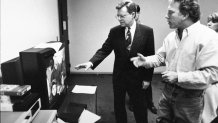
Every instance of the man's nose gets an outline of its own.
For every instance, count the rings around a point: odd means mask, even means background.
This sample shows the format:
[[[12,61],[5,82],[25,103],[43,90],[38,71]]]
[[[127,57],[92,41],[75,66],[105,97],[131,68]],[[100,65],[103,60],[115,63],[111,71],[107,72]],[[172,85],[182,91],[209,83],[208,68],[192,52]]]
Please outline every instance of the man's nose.
[[[167,15],[164,16],[166,17],[164,18],[169,19],[169,16]]]
[[[209,22],[208,21],[207,26],[211,26],[211,22]]]

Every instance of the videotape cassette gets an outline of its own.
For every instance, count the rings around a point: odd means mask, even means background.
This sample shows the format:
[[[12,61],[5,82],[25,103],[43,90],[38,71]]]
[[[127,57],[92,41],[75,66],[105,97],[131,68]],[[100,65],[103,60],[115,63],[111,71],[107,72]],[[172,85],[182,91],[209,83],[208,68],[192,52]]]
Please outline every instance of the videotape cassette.
[[[17,96],[22,96],[27,93],[27,92],[31,90],[31,86],[29,85],[21,85],[7,84],[0,84],[0,94],[2,95]]]

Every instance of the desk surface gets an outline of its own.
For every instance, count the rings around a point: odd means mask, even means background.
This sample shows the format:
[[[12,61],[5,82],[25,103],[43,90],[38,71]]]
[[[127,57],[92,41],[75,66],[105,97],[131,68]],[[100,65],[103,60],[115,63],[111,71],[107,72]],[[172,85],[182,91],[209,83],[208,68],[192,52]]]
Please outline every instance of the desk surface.
[[[31,123],[54,123],[52,121],[56,120],[57,110],[40,110],[39,112],[33,120],[33,122]]]
[[[16,121],[24,112],[16,112],[6,111],[2,111],[0,112],[1,114],[1,121],[0,119],[1,123],[15,123]]]
[[[24,120],[26,116],[26,114],[25,116],[26,112],[16,112],[2,111],[4,112],[0,112],[1,114],[1,123],[22,123]],[[32,123],[53,123],[51,122],[55,119],[53,118],[56,118],[57,111],[55,110],[40,110],[39,112],[33,120]]]

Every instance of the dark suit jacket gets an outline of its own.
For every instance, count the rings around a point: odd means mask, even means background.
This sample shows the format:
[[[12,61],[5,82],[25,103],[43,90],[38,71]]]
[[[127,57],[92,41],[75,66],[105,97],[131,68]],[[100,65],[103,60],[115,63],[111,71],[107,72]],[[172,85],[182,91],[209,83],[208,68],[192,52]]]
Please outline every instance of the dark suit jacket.
[[[113,84],[116,85],[121,85],[125,83],[125,82],[122,82],[122,81],[124,77],[126,82],[127,79],[131,84],[132,82],[132,86],[142,86],[142,82],[143,80],[150,81],[152,80],[153,70],[153,68],[149,69],[146,69],[142,67],[138,68],[136,68],[130,60],[130,58],[137,56],[137,53],[141,53],[145,56],[153,55],[154,53],[154,42],[153,29],[147,26],[136,23],[136,29],[132,44],[131,49],[130,51],[127,50],[125,44],[125,28],[120,26],[117,26],[111,29],[107,39],[106,40],[102,46],[95,54],[90,60],[93,64],[92,70],[93,69],[94,69],[111,53],[114,49],[115,57],[114,67],[113,74]]]

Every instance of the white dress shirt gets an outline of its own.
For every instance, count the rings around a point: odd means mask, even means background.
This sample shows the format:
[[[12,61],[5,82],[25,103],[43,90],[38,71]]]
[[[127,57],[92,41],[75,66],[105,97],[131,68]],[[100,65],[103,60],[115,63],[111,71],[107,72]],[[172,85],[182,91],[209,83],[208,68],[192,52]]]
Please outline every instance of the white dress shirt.
[[[135,33],[136,27],[136,21],[133,21],[133,23],[131,27],[130,26],[131,39],[131,43],[127,48],[129,51],[131,48],[131,47]],[[125,30],[125,38],[127,35],[128,27],[126,27]]]
[[[146,61],[145,66],[147,68],[153,67],[157,67],[162,65],[166,65],[166,71],[173,71],[177,72],[178,76],[178,80],[177,84],[182,87],[188,89],[206,89],[210,83],[218,81],[218,34],[214,31],[203,25],[198,22],[194,23],[194,24],[183,30],[183,34],[181,40],[179,39],[178,35],[177,30],[170,33],[165,39],[161,48],[157,51],[156,55],[146,57]]]

